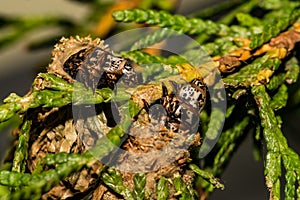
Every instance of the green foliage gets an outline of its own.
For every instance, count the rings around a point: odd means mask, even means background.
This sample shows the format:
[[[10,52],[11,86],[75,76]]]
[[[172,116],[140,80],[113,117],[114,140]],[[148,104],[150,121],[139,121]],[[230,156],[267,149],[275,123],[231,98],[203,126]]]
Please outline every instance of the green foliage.
[[[221,183],[220,182],[217,178],[215,178],[213,174],[207,171],[201,170],[198,166],[194,164],[190,164],[189,166],[191,170],[192,170],[201,177],[206,180],[210,182],[210,184],[212,184],[215,188],[219,188],[223,190],[224,189],[224,185]]]
[[[258,58],[250,64],[242,68],[239,73],[235,73],[231,75],[230,75],[223,79],[224,83],[234,87],[242,86],[247,87],[254,85],[256,80],[257,80],[257,76],[260,71],[267,68],[271,69],[272,71],[277,69],[281,63],[281,62],[278,58],[273,59],[271,58],[267,55]]]
[[[145,199],[145,191],[144,191],[146,183],[146,179],[145,175],[137,173],[137,174],[134,175],[134,180],[133,178],[134,184],[134,188],[133,193],[132,191],[133,197],[134,199],[139,200]]]
[[[169,193],[168,184],[168,180],[167,182],[166,178],[162,177],[161,176],[157,185],[157,197],[158,195],[157,199],[160,200],[167,200],[168,198]]]
[[[60,180],[68,176],[73,172],[80,170],[84,166],[90,161],[92,157],[88,154],[80,155],[74,155],[70,154],[67,156],[72,158],[67,161],[60,164],[54,169],[52,169],[38,173],[33,174],[17,172],[5,170],[0,170],[0,184],[3,185],[13,187],[18,187],[19,189],[9,195],[6,199],[39,199],[41,195],[45,192],[49,191],[53,186],[57,185]]]
[[[261,21],[257,18],[251,16],[251,15],[243,13],[238,13],[236,16],[236,17],[242,27],[243,26],[249,27],[256,26],[261,26]]]
[[[200,115],[201,122],[200,133],[202,138],[216,139],[222,127],[222,119],[227,118],[224,128],[213,151],[206,157],[199,159],[197,149],[190,150],[191,159],[179,166],[181,170],[191,172],[196,178],[189,183],[177,172],[168,177],[159,175],[153,184],[155,194],[149,193],[147,174],[133,174],[132,187],[127,186],[121,172],[108,166],[102,166],[100,176],[97,181],[102,183],[124,199],[146,199],[153,195],[160,200],[169,199],[170,195],[183,200],[203,198],[215,189],[224,189],[224,185],[219,179],[234,153],[247,134],[252,134],[258,144],[264,141],[266,146],[264,172],[266,185],[270,192],[270,199],[280,199],[281,195],[286,199],[300,198],[300,156],[289,146],[281,128],[281,112],[290,104],[295,107],[300,106],[300,88],[293,89],[289,84],[294,84],[299,87],[299,49],[294,46],[300,41],[299,28],[291,26],[300,19],[299,3],[295,1],[264,0],[238,1],[223,3],[202,13],[195,13],[190,17],[170,13],[174,6],[171,1],[157,1],[145,0],[133,9],[116,10],[112,16],[115,21],[123,22],[122,26],[109,24],[111,30],[119,30],[130,29],[125,23],[133,22],[147,26],[157,26],[163,29],[154,29],[145,37],[139,38],[131,45],[131,51],[119,53],[123,57],[128,58],[138,65],[143,82],[152,81],[152,86],[159,88],[156,92],[162,94],[161,82],[170,84],[170,80],[180,81],[193,76],[202,70],[212,72],[219,67],[227,94],[227,109],[225,114],[219,107],[211,111],[207,105]],[[5,199],[38,199],[65,178],[85,167],[92,168],[90,163],[114,150],[115,147],[123,143],[127,131],[133,120],[143,109],[132,100],[129,89],[118,88],[118,95],[108,88],[92,90],[77,82],[71,83],[62,78],[50,73],[39,73],[34,81],[30,92],[23,98],[12,92],[0,106],[0,129],[13,122],[18,114],[22,118],[13,157],[6,167],[0,170],[0,194]],[[120,123],[109,130],[106,136],[99,139],[94,147],[84,154],[67,153],[48,154],[38,162],[32,173],[28,172],[26,164],[28,157],[33,120],[28,117],[33,110],[41,108],[61,108],[69,105],[98,104],[116,102],[120,113]],[[34,19],[28,18],[2,19],[3,25],[16,27],[13,32],[0,39],[0,49],[21,37],[23,33],[49,24],[53,25],[64,26],[69,34],[90,33],[89,24],[74,23],[58,18],[43,17]],[[202,45],[203,51],[195,51],[193,44],[186,44],[183,55],[172,55],[168,57],[144,52],[144,50],[171,37],[175,37],[183,34],[187,34],[194,37]],[[109,4],[104,5],[98,1],[87,1],[94,9],[89,18],[95,26],[98,11],[105,11]],[[221,87],[208,75],[204,77],[208,86],[213,88],[217,93]],[[255,146],[256,156],[260,157],[264,153],[260,146]],[[215,98],[212,93],[207,101],[214,103],[225,97]],[[223,15],[216,21],[209,19],[222,10]],[[142,89],[136,86],[136,91],[147,93],[150,86],[146,86]],[[294,35],[285,34],[288,38],[278,34],[295,29]],[[221,65],[232,67],[229,72],[221,71]],[[200,148],[208,148],[208,144],[204,140]],[[263,16],[256,14],[257,10],[265,11]],[[159,97],[151,97],[151,101],[156,101]],[[215,65],[213,69],[209,68],[211,64]],[[213,56],[213,61],[206,57]],[[204,193],[197,194],[199,189]],[[210,125],[211,131],[206,133]],[[197,63],[200,57],[201,63]],[[234,61],[240,64],[234,65]]]
[[[107,185],[119,194],[120,194],[126,198],[127,199],[132,200],[134,199],[129,189],[125,186],[124,186],[121,174],[118,171],[111,168],[110,168],[106,171],[108,172],[103,173],[102,178],[106,185]]]
[[[204,32],[208,34],[213,34],[226,35],[230,33],[230,29],[226,25],[215,23],[209,20],[204,21],[198,18],[191,18],[189,19],[181,15],[171,15],[170,13],[163,11],[147,10],[136,9],[132,10],[126,10],[118,11],[114,12],[113,16],[116,21],[128,22],[145,23],[151,25],[157,25],[163,28],[169,28],[176,31],[181,33],[194,34],[200,34]]]
[[[20,172],[24,172],[25,170],[25,160],[27,159],[28,155],[28,143],[30,136],[30,130],[32,122],[30,121],[25,121],[20,131],[18,142],[16,149],[14,153],[14,159],[12,169],[12,171]]]
[[[181,176],[177,174],[173,175],[175,176],[174,181],[174,186],[177,192],[176,191],[176,196],[180,197],[177,199],[183,200],[194,199],[191,193],[188,188],[184,183],[181,177],[179,177]]]
[[[282,174],[282,164],[286,171],[285,179],[286,177],[285,199],[294,199],[295,194],[297,190],[296,187],[300,180],[300,159],[298,154],[288,146],[286,138],[284,137],[280,128],[280,122],[272,109],[269,95],[267,94],[264,86],[256,86],[252,88],[252,92],[256,101],[260,111],[259,114],[261,119],[263,130],[264,138],[266,142],[266,146],[268,151],[266,157],[266,165],[265,169],[266,183],[271,192],[271,199],[280,199],[280,178]],[[290,175],[293,174],[293,177]]]
[[[139,41],[132,45],[131,50],[132,51],[139,50],[147,47],[157,43],[168,38],[172,36],[180,35],[179,32],[173,31],[169,29],[159,29],[154,32],[155,33],[149,34],[144,38],[140,39]]]
[[[0,123],[7,120],[14,116],[15,112],[20,114],[25,113],[28,109],[42,106],[45,107],[61,107],[67,105],[71,103],[77,104],[92,103],[99,103],[107,101],[111,98],[112,92],[111,90],[106,88],[96,91],[94,95],[92,95],[92,91],[87,91],[82,83],[75,83],[76,85],[71,84],[64,80],[59,78],[52,74],[44,74],[40,73],[35,80],[33,84],[33,92],[28,96],[20,97],[14,93],[10,94],[4,101],[6,103],[0,106]],[[40,79],[44,80],[44,85],[38,86],[41,88],[36,88],[34,87]],[[84,95],[78,99],[72,97],[72,94],[76,93],[79,92]]]
[[[284,15],[280,12],[280,14],[276,16],[276,15],[270,20],[271,21],[267,20],[267,23],[263,24],[263,28],[262,32],[252,34],[250,38],[251,41],[250,48],[254,49],[269,41],[271,38],[277,36],[281,31],[285,30],[288,26],[296,21],[300,16],[300,12],[298,8],[299,7],[289,6],[291,5],[282,8]]]

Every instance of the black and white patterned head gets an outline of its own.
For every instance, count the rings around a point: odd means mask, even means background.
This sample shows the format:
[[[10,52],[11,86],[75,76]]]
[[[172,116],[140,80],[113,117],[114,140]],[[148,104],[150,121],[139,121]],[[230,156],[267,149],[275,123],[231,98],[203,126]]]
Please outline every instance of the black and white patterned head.
[[[126,62],[127,61],[123,58],[114,56],[110,54],[108,54],[106,58],[106,60],[105,64],[104,69],[106,72],[119,74],[122,73],[122,69]]]
[[[190,83],[191,84],[187,84],[181,87],[179,91],[179,96],[180,100],[189,104],[195,108],[195,109],[199,109],[199,105],[201,110],[201,107],[205,101],[206,97],[206,87],[201,80],[197,79],[193,79]]]

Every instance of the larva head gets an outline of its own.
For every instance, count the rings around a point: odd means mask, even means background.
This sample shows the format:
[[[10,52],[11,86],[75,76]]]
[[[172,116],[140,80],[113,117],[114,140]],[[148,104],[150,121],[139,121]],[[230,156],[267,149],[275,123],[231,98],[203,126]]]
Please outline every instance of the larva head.
[[[196,109],[202,110],[206,100],[206,87],[200,79],[193,79],[190,84],[187,84],[181,87],[179,91],[179,97],[182,101],[187,103],[194,107]]]

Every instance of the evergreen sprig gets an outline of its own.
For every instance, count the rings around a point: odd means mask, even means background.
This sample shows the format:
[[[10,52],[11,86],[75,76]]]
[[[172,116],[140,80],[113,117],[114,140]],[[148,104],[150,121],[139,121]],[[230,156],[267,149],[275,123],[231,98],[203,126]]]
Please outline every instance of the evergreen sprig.
[[[171,37],[171,36],[175,36],[180,35],[180,33],[172,30],[170,29],[165,28],[161,29],[155,30],[151,33],[146,35],[146,37],[142,38],[134,43],[130,49],[131,51],[140,50],[162,41]]]
[[[286,64],[285,71],[286,69],[286,78],[287,82],[291,84],[291,83],[295,83],[298,79],[300,69],[299,64],[299,62],[296,57],[292,57],[291,60],[290,58]]]
[[[28,156],[28,144],[30,136],[30,131],[32,123],[32,121],[30,120],[26,120],[22,126],[19,134],[18,145],[17,143],[16,149],[14,153],[14,158],[13,162],[12,171],[19,172],[25,172],[26,166],[26,160]]]
[[[127,10],[115,11],[113,14],[114,19],[117,21],[128,22],[145,23],[149,25],[157,25],[163,28],[169,28],[176,31],[180,33],[195,34],[207,33],[208,34],[228,35],[232,32],[229,27],[223,24],[219,24],[214,22],[210,20],[204,20],[197,18],[187,18],[182,15],[173,15],[165,11],[146,10],[138,9],[131,10]]]
[[[280,128],[281,125],[278,116],[276,116],[272,108],[271,99],[266,91],[265,86],[254,86],[251,90],[257,103],[259,110],[259,115],[261,119],[261,124],[263,128],[263,133],[267,148],[265,172],[266,180],[266,185],[270,190],[270,194],[272,199],[280,199],[280,178],[282,175],[282,165],[286,171],[285,176],[286,180],[285,195],[285,199],[294,199],[297,189],[295,188],[298,183],[299,185],[300,177],[300,157],[288,146],[286,138],[284,137]],[[292,173],[295,176],[291,176]]]
[[[190,163],[189,168],[192,170],[202,178],[206,180],[212,185],[213,185],[214,188],[219,188],[223,190],[225,188],[223,184],[213,175],[214,174],[207,171],[205,171],[201,169],[196,165],[195,164],[191,164]]]
[[[102,178],[105,184],[115,191],[119,194],[121,194],[125,199],[130,200],[134,200],[134,198],[130,190],[125,186],[124,186],[121,174],[117,170],[110,168],[107,171],[102,174]]]
[[[133,198],[136,200],[141,200],[145,199],[145,192],[146,178],[144,174],[140,174],[139,173],[135,174],[133,179],[134,187],[133,191],[132,192]]]
[[[33,84],[33,91],[29,94],[23,97],[21,97],[14,93],[10,94],[4,101],[5,104],[0,105],[0,122],[6,121],[15,115],[16,113],[21,114],[25,113],[28,109],[32,108],[43,107],[61,107],[72,103],[76,104],[91,103],[101,103],[107,101],[111,98],[112,92],[110,89],[106,88],[98,90],[93,94],[91,90],[87,90],[84,85],[78,82],[74,85],[52,74],[42,73],[38,75]],[[43,82],[41,86],[38,86],[42,89],[35,89],[36,85],[42,78]]]
[[[79,170],[89,162],[93,157],[89,154],[79,156],[75,157],[68,162],[60,164],[54,169],[47,170],[37,174],[24,173],[4,170],[0,170],[0,185],[6,185],[12,187],[19,187],[19,189],[9,195],[6,199],[39,199],[42,194],[48,191],[57,184],[60,183],[58,182],[71,174],[71,173]]]
[[[262,45],[267,42],[272,38],[276,36],[282,31],[295,22],[300,16],[300,14],[299,7],[291,6],[287,6],[282,8],[284,13],[284,15],[272,16],[275,17],[271,19],[271,21],[268,20],[267,22],[263,24],[263,28],[261,32],[252,34],[250,38],[251,41],[250,48],[254,49]]]
[[[194,199],[193,194],[188,188],[186,184],[184,182],[179,174],[175,174],[174,177],[174,186],[176,190],[176,194],[174,195],[178,196],[177,198],[181,200],[187,200]]]
[[[265,69],[269,69],[273,71],[277,69],[281,63],[280,59],[274,58],[270,58],[269,54],[258,58],[250,64],[242,68],[239,73],[235,73],[230,75],[223,79],[224,83],[229,86],[234,87],[240,87],[238,86],[249,87],[259,83],[261,80],[258,79],[258,74],[264,70]]]
[[[159,181],[158,182],[156,192],[157,190],[157,199],[160,200],[167,200],[168,198],[169,193],[168,182],[165,177],[160,177]]]
[[[121,56],[130,59],[138,65],[137,70],[141,75],[143,84],[150,82],[157,90],[157,97],[151,97],[151,101],[156,102],[162,95],[161,82],[168,83],[172,80],[187,80],[194,77],[210,64],[219,65],[221,59],[226,64],[235,61],[240,63],[222,75],[227,92],[228,106],[225,119],[230,122],[220,137],[214,151],[209,155],[214,157],[201,159],[202,167],[198,166],[198,158],[191,154],[192,159],[180,167],[195,174],[201,182],[205,195],[215,188],[225,188],[218,178],[221,174],[249,128],[254,127],[256,131],[254,136],[257,141],[264,140],[266,145],[265,170],[266,185],[270,191],[270,199],[280,199],[280,192],[284,187],[284,199],[300,198],[300,159],[298,154],[290,148],[281,130],[281,118],[278,110],[283,109],[289,102],[293,106],[300,104],[300,89],[291,91],[289,85],[298,81],[299,69],[298,49],[293,47],[299,40],[299,27],[294,26],[294,38],[278,38],[280,33],[290,28],[300,18],[299,3],[295,1],[263,0],[238,1],[221,5],[218,9],[225,12],[217,22],[201,18],[199,13],[188,17],[169,13],[173,4],[166,0],[161,2],[147,0],[129,9],[118,10],[113,13],[113,18],[120,22],[133,22],[161,27],[145,37],[138,39],[133,45],[130,52],[122,52]],[[73,173],[85,167],[89,168],[91,162],[106,155],[122,143],[126,133],[133,120],[143,108],[131,99],[130,89],[118,88],[118,95],[114,97],[114,92],[109,88],[98,89],[94,92],[78,82],[69,82],[53,74],[40,73],[34,81],[30,92],[22,98],[13,93],[4,100],[4,104],[0,105],[0,126],[19,114],[23,119],[14,152],[14,156],[9,166],[0,170],[0,194],[8,193],[3,199],[38,199],[62,180]],[[112,101],[120,102],[118,110],[121,114],[120,123],[98,140],[96,146],[84,154],[66,153],[48,154],[38,162],[34,171],[30,174],[26,169],[32,120],[27,118],[27,113],[36,108],[59,108],[72,104],[99,104]],[[99,182],[103,183],[113,191],[126,199],[143,199],[148,198],[145,174],[134,174],[133,179],[133,188],[126,187],[122,175],[118,170],[103,166]],[[12,26],[17,28],[0,39],[0,48],[21,37],[21,34],[49,24],[56,25],[67,25],[83,32],[87,30],[82,24],[78,26],[74,23],[58,18],[44,17],[46,18],[8,19],[0,18],[2,27]],[[199,198],[192,183],[186,183],[177,171],[172,179],[161,176],[155,186],[157,199],[168,199],[170,194],[179,199],[187,200]],[[146,53],[142,50],[168,38],[181,34],[188,34],[196,37],[203,47],[199,52],[193,43],[184,47],[185,54],[166,57]],[[207,131],[209,125],[214,128],[210,133],[200,133],[204,139],[199,149],[208,147],[205,139],[216,139],[222,126],[221,122],[225,115],[220,108],[211,110],[206,106],[200,115],[202,129]],[[237,119],[234,114],[240,102],[247,111],[240,114],[244,115]],[[98,12],[105,10],[98,1],[90,1]],[[147,93],[147,85],[135,88],[139,92]],[[209,10],[201,16],[211,17],[217,12]],[[109,8],[109,13],[118,8],[121,4],[115,3]],[[165,8],[169,11],[148,9],[154,4],[159,8]],[[210,93],[211,102],[220,101],[223,97],[214,98]],[[280,45],[271,45],[272,38],[279,40]],[[226,13],[229,4],[237,7]],[[207,80],[208,86],[217,85],[214,81]],[[266,13],[261,17],[255,13],[261,10]],[[114,25],[104,24],[108,32]],[[212,63],[208,56],[215,56]],[[168,93],[172,92],[175,88],[168,88]],[[97,17],[91,17],[92,22]],[[242,56],[246,51],[247,57]]]

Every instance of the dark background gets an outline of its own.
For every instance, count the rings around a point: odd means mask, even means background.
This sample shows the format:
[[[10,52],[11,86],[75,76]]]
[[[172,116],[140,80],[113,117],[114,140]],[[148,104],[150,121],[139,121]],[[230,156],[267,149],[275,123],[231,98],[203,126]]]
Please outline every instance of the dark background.
[[[37,33],[28,32],[23,38],[12,45],[0,50],[0,99],[1,101],[12,92],[14,92],[21,96],[27,93],[36,74],[44,69],[50,61],[52,48],[46,48],[36,51],[28,51],[26,45],[37,38],[41,38],[46,37],[54,33],[60,32],[60,29],[51,28],[41,30]],[[221,178],[225,185],[225,191],[216,190],[209,198],[211,200],[228,199],[233,200],[239,200],[268,199],[268,192],[264,184],[263,167],[263,162],[254,160],[252,149],[252,138],[250,133],[234,155],[232,160]],[[10,1],[0,1],[0,15],[16,15],[16,16],[45,14],[59,14],[79,20],[81,16],[86,15],[89,8],[69,1],[59,0],[10,0]],[[299,123],[300,110],[298,109],[283,114],[283,121],[284,133],[288,139],[290,146],[294,148],[299,154],[300,150]],[[189,0],[183,2],[178,8],[178,13],[188,13],[189,11],[207,7],[218,2],[216,1]],[[1,144],[0,151],[3,154],[10,145],[10,135],[7,131],[3,131],[0,135]]]

